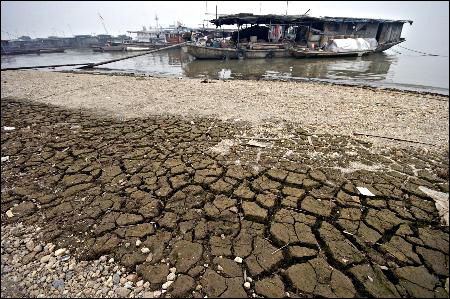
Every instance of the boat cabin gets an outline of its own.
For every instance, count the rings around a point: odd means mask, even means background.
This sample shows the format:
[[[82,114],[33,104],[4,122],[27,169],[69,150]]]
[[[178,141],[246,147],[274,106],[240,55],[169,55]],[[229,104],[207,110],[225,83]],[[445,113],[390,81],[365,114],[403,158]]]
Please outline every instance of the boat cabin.
[[[311,49],[318,49],[323,48],[330,44],[330,41],[340,39],[356,39],[361,38],[376,41],[377,46],[391,46],[403,41],[401,34],[404,23],[413,23],[409,20],[393,20],[358,18],[332,17],[314,17],[307,15],[257,15],[242,13],[241,14],[227,15],[209,21],[218,27],[225,25],[238,25],[238,30],[233,35],[233,39],[237,44],[250,42],[273,43],[289,43],[305,47]]]

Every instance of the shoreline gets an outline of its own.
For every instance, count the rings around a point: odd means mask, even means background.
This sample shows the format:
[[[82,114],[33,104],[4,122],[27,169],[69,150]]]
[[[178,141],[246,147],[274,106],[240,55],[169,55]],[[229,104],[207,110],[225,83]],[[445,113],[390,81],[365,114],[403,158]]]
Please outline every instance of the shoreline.
[[[98,113],[126,119],[156,115],[207,116],[224,120],[248,122],[255,127],[259,127],[265,123],[295,123],[313,134],[331,133],[340,135],[351,136],[358,133],[396,138],[424,143],[433,144],[439,148],[448,149],[448,110],[448,96],[425,93],[395,91],[368,87],[336,85],[331,83],[252,80],[208,80],[184,78],[154,77],[129,75],[28,71],[9,71],[2,74],[2,98],[23,98],[67,108],[77,108],[94,110]],[[376,147],[393,146],[406,147],[417,145],[406,142],[396,142],[381,138],[367,137],[359,137],[365,140],[371,140]]]

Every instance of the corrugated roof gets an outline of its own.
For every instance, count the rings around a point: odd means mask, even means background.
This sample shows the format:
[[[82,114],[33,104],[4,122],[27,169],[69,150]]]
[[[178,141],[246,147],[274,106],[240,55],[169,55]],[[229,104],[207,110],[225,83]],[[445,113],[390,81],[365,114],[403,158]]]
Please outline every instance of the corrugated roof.
[[[338,17],[313,17],[306,15],[276,15],[272,14],[264,15],[254,15],[250,13],[242,13],[238,14],[234,14],[221,16],[219,18],[209,21],[217,26],[225,25],[244,24],[305,24],[311,22],[327,22],[350,23],[408,23],[414,23],[410,20],[394,20],[378,19],[360,18]]]

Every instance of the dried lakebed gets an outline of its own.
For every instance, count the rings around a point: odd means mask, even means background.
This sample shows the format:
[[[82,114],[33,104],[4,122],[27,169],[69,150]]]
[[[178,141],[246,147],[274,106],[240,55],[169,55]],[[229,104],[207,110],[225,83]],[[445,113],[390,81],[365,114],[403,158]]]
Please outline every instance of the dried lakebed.
[[[396,149],[373,150],[370,143],[335,135],[312,135],[292,124],[283,123],[282,129],[287,137],[249,142],[244,136],[251,136],[256,132],[249,124],[198,117],[155,116],[121,121],[76,110],[69,110],[23,100],[1,98],[1,134],[2,158],[1,175],[2,269],[2,296],[103,297],[343,297],[448,297],[449,255],[449,230],[442,223],[434,201],[420,190],[421,186],[448,194],[448,150]],[[355,187],[367,187],[375,197],[362,196]],[[274,132],[274,128],[266,127],[267,132]]]

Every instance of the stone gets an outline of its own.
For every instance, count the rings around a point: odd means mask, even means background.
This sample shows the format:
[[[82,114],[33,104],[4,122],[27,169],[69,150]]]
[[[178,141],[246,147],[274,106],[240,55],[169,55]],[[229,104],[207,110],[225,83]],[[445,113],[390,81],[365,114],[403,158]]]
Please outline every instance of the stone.
[[[242,204],[243,214],[244,212],[244,217],[250,220],[260,222],[265,222],[267,219],[268,215],[268,211],[265,209],[260,207],[257,203],[253,202],[244,201]]]
[[[61,249],[56,250],[54,254],[56,255],[54,256],[62,256],[66,251],[66,249],[65,248],[61,248]]]
[[[162,286],[162,289],[165,290],[166,290],[172,285],[173,281],[169,281],[165,282]]]
[[[221,271],[223,276],[230,278],[238,277],[242,277],[242,270],[239,264],[232,260],[230,259],[217,257],[215,258],[214,258],[213,262],[218,265],[217,267],[219,271]]]
[[[35,246],[33,240],[28,241],[25,245],[26,247],[29,251],[33,251],[33,250]]]
[[[251,284],[249,282],[245,282],[244,284],[244,288],[248,290],[249,288],[250,290]]]
[[[174,281],[176,277],[175,273],[169,273],[169,275],[167,277],[167,281]]]
[[[160,298],[160,297],[162,294],[162,292],[160,291],[154,291],[153,293],[153,297],[156,298]]]
[[[146,254],[150,252],[150,249],[146,247],[142,247],[144,248],[141,248],[141,252],[144,254]]]
[[[52,255],[47,255],[43,256],[40,260],[41,263],[46,263],[50,260],[51,256]]]
[[[281,279],[278,275],[274,275],[276,276],[269,278],[265,278],[255,283],[255,292],[259,295],[269,298],[283,298],[285,294],[284,284],[283,283]]]
[[[64,287],[64,281],[62,280],[54,280],[52,283],[52,287],[59,289],[63,289]]]
[[[119,287],[118,289],[117,287],[116,293],[119,298],[127,298],[131,292],[131,290],[127,288],[123,287]]]
[[[244,260],[240,257],[235,257],[234,261],[238,263],[242,263],[243,261]]]

